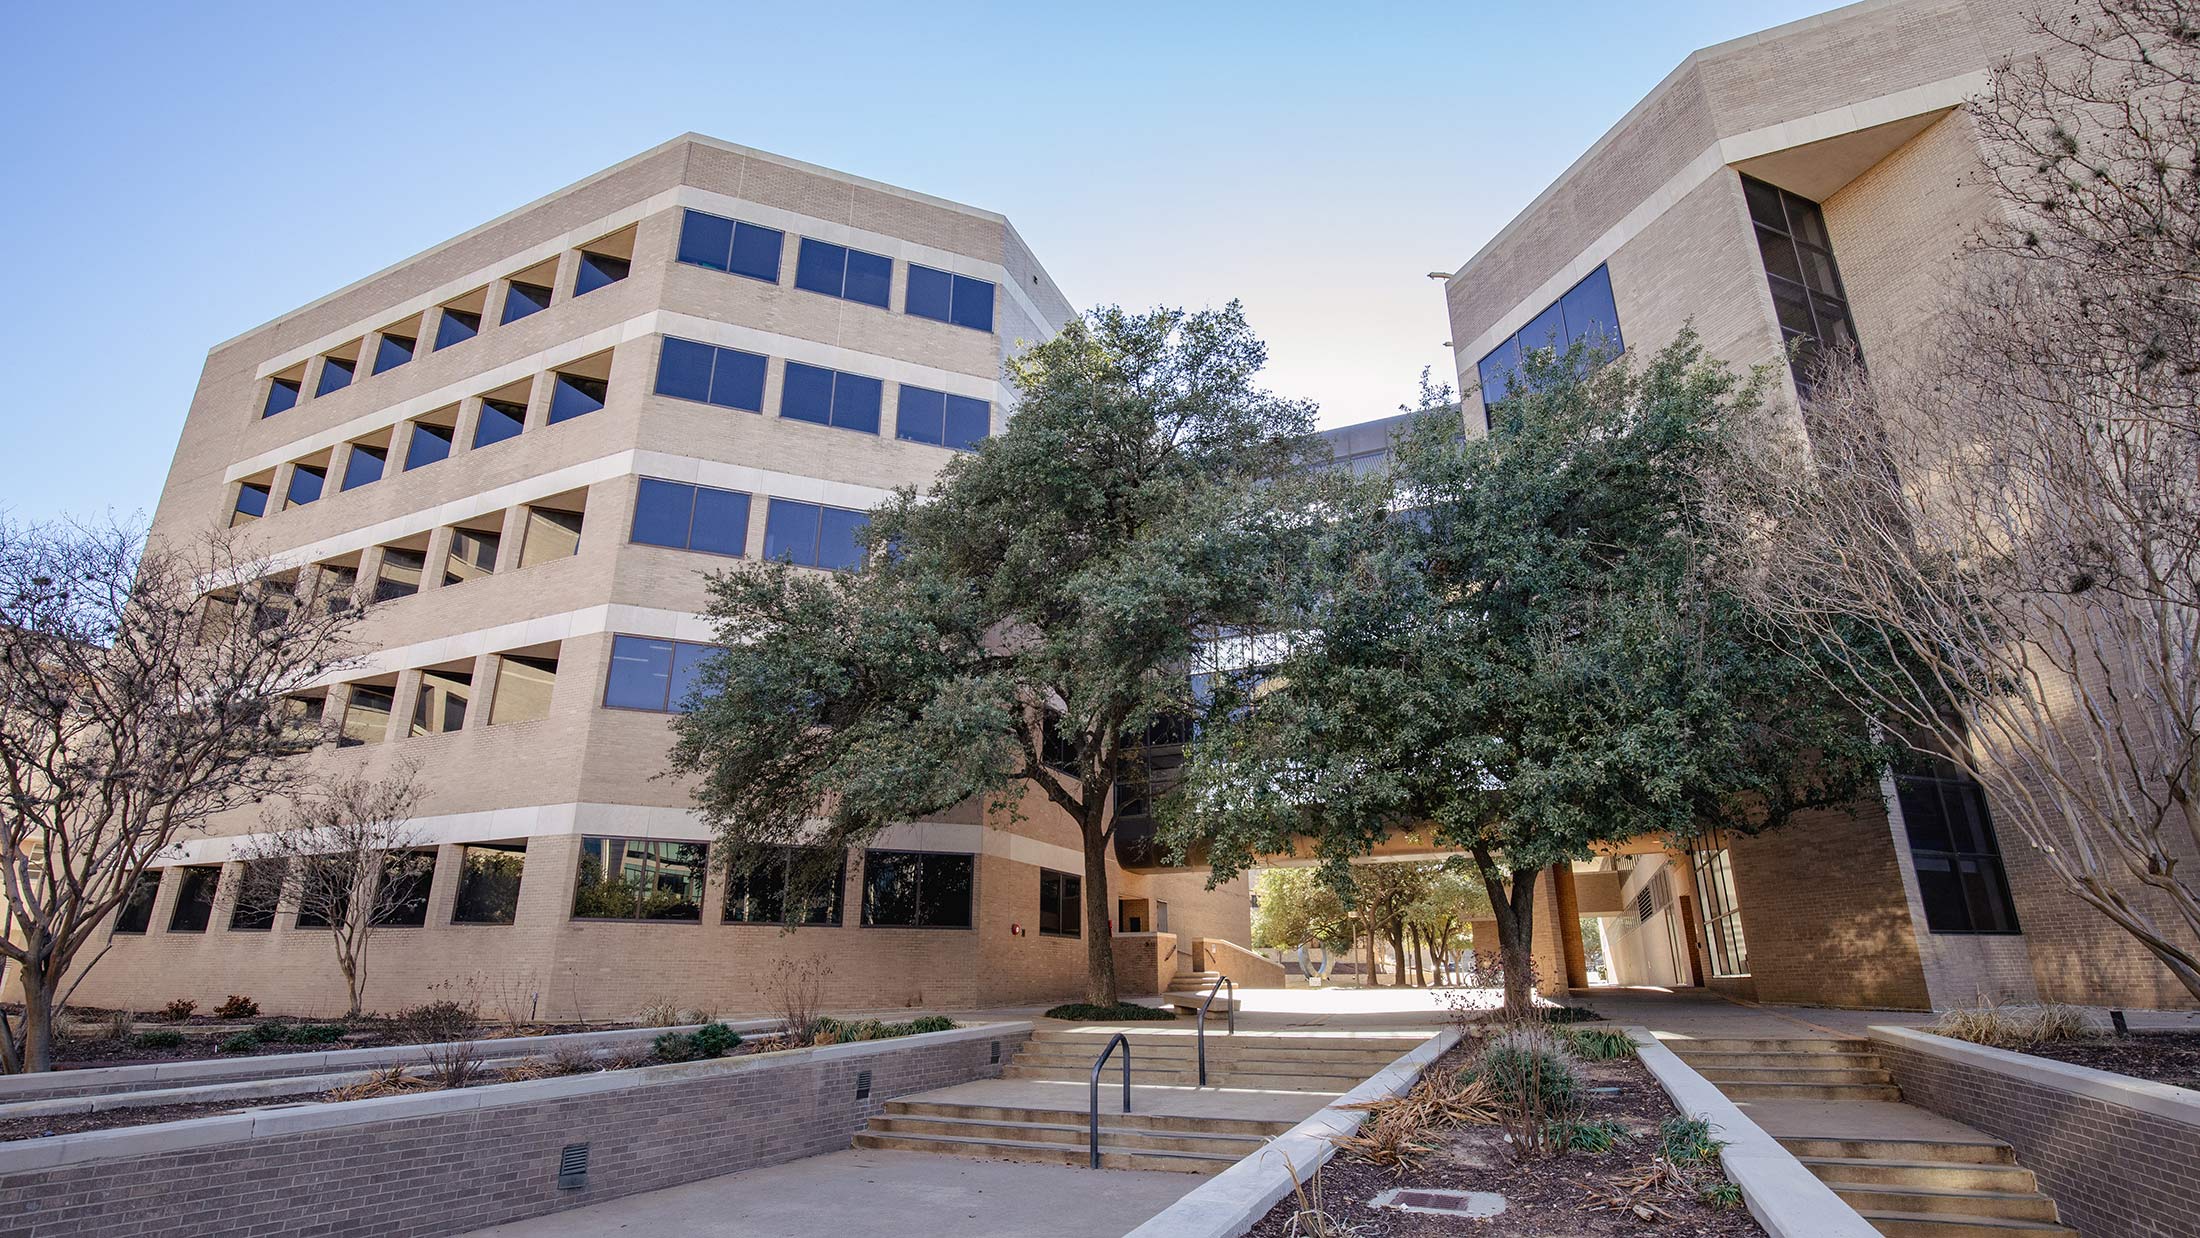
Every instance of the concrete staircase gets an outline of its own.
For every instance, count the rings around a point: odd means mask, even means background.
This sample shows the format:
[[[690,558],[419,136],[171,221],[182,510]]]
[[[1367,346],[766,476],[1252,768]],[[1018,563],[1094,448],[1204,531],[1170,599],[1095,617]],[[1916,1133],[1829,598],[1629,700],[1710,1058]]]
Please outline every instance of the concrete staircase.
[[[891,1101],[855,1140],[856,1147],[956,1154],[1008,1160],[1078,1165],[1089,1164],[1089,1122],[1084,1110],[939,1103],[915,1099]],[[1109,1112],[1113,1098],[1104,1089],[1100,1132],[1102,1168],[1161,1170],[1210,1175],[1218,1173],[1293,1125],[1290,1121]]]
[[[1205,996],[1221,973],[1211,971],[1180,971],[1172,978],[1167,993],[1181,995],[1194,994]]]
[[[2039,1191],[2033,1172],[2018,1165],[2011,1146],[1991,1139],[1778,1136],[1779,1142],[1887,1238],[2078,1238],[2074,1230],[2060,1224],[2056,1201]],[[1850,1039],[1770,1039],[1766,1040],[1674,1040],[1666,1045],[1731,1099],[1741,1102],[1810,1102],[1829,1118],[1847,1106],[1822,1102],[1899,1103],[1902,1095],[1867,1041]],[[1868,1104],[1854,1112],[1873,1113]]]
[[[1221,1034],[1211,1025],[1207,1039],[1208,1087],[1342,1094],[1422,1042],[1415,1036],[1346,1037],[1265,1033]],[[1112,1033],[1042,1031],[1033,1036],[1003,1071],[1006,1078],[1088,1082],[1093,1063]],[[1178,1032],[1135,1032],[1130,1033],[1132,1084],[1198,1087],[1196,1040],[1191,1034]],[[1103,1085],[1120,1085],[1119,1055],[1109,1061]]]

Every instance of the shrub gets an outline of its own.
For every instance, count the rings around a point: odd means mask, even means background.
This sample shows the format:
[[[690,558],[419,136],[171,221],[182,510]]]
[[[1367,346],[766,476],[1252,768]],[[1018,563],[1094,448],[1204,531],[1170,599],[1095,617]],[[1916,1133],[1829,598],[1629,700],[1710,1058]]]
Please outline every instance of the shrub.
[[[1575,1111],[1581,1100],[1584,1086],[1574,1059],[1550,1033],[1523,1027],[1494,1035],[1460,1081],[1480,1080],[1505,1103],[1538,1117],[1552,1117]]]
[[[1713,1137],[1711,1124],[1700,1118],[1689,1118],[1673,1115],[1666,1118],[1661,1124],[1659,1132],[1659,1155],[1672,1164],[1683,1167],[1702,1165],[1715,1162],[1726,1142]]]
[[[292,1024],[270,1023],[261,1026],[255,1033],[263,1042],[295,1044],[328,1044],[341,1040],[347,1030],[342,1024]]]
[[[131,1038],[133,1021],[131,1012],[124,1010],[116,1010],[109,1015],[103,1026],[103,1033],[107,1039],[117,1042],[126,1042]]]
[[[183,1033],[170,1030],[159,1030],[136,1035],[131,1042],[134,1046],[143,1049],[167,1049],[179,1047],[186,1041]]]
[[[1546,1139],[1550,1145],[1560,1150],[1599,1154],[1607,1152],[1628,1137],[1625,1128],[1610,1118],[1587,1118],[1570,1116],[1554,1120],[1546,1126]]]
[[[195,1000],[186,998],[179,998],[169,1001],[162,1009],[162,1016],[172,1022],[184,1022],[191,1018],[198,1006]]]
[[[1638,1049],[1629,1034],[1616,1030],[1575,1027],[1565,1027],[1560,1033],[1569,1049],[1578,1056],[1589,1060],[1602,1061],[1635,1057]]]
[[[645,1002],[636,1015],[636,1020],[642,1027],[670,1027],[682,1022],[677,1004],[668,999],[659,998]]]
[[[1602,1021],[1602,1016],[1589,1009],[1559,1005],[1538,1010],[1538,1015],[1542,1021],[1554,1024],[1570,1024],[1583,1022]]]
[[[1975,1007],[1952,1009],[1923,1029],[1934,1034],[1993,1047],[2023,1049],[2037,1045],[2085,1038],[2092,1033],[2082,1009],[2058,1004],[2003,1006],[1989,1000]]]
[[[256,1032],[246,1031],[234,1034],[222,1040],[218,1047],[222,1053],[251,1053],[262,1043]]]
[[[247,996],[233,994],[228,996],[214,1010],[215,1017],[223,1019],[241,1019],[258,1017],[260,1010],[257,1002]]]
[[[781,959],[776,964],[768,988],[774,1011],[782,1016],[787,1033],[796,1045],[811,1044],[815,1038],[815,1025],[821,1016],[826,982],[833,972],[831,965],[820,956],[801,959]]]
[[[1080,1022],[1108,1022],[1113,1021],[1172,1020],[1178,1016],[1172,1008],[1159,1008],[1130,1003],[1120,1003],[1113,1007],[1104,1007],[1072,1002],[1045,1011],[1045,1017]]]
[[[652,1052],[663,1062],[679,1062],[720,1058],[729,1053],[743,1041],[740,1035],[724,1023],[710,1023],[691,1033],[666,1032],[655,1039]]]
[[[437,1000],[403,1010],[394,1018],[400,1033],[410,1044],[439,1043],[470,1038],[476,1024],[476,1009],[470,1004],[447,1000]]]
[[[902,1025],[908,1029],[907,1034],[925,1034],[953,1030],[956,1026],[953,1020],[944,1016],[933,1015],[921,1017]]]
[[[1716,1209],[1728,1209],[1740,1207],[1745,1201],[1738,1187],[1733,1182],[1723,1179],[1704,1186],[1698,1190],[1698,1197],[1708,1205]]]

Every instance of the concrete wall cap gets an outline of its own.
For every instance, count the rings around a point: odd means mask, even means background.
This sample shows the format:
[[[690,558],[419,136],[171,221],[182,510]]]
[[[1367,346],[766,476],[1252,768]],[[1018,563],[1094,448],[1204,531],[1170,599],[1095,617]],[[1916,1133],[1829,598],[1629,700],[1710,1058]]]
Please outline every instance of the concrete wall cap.
[[[1946,1060],[2164,1118],[2200,1129],[2200,1092],[2185,1088],[1999,1048],[1975,1044],[1906,1027],[1881,1025],[1869,1028],[1870,1038]]]

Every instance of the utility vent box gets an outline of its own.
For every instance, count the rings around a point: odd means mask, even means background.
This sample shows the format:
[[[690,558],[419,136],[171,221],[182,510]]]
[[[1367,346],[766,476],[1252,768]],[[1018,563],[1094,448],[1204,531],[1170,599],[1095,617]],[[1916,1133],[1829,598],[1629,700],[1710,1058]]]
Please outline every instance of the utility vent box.
[[[576,1190],[586,1187],[589,1162],[589,1144],[582,1143],[565,1146],[561,1151],[558,1164],[557,1187],[562,1190]]]
[[[1493,1217],[1505,1211],[1507,1203],[1501,1195],[1489,1192],[1441,1189],[1412,1189],[1394,1188],[1380,1193],[1369,1201],[1369,1207],[1415,1213],[1456,1216],[1478,1219]]]
[[[857,1082],[857,1100],[866,1099],[870,1096],[872,1088],[872,1073],[868,1070],[859,1071]]]

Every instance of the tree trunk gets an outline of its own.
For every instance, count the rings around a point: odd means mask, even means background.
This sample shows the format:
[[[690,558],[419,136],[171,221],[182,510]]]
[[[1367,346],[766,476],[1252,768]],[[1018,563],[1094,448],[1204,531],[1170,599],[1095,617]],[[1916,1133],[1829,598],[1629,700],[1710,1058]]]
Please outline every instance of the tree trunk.
[[[1508,1019],[1530,1018],[1535,1012],[1535,981],[1532,943],[1534,888],[1540,869],[1515,870],[1501,875],[1485,847],[1478,845],[1473,850],[1492,908],[1499,939],[1499,953],[1504,985],[1504,1009]]]
[[[53,1069],[52,1051],[53,1047],[54,999],[57,980],[42,968],[25,966],[20,968],[23,997],[23,1011],[20,1029],[21,1043],[20,1070],[24,1073],[49,1071]]]
[[[1106,868],[1107,840],[1104,825],[1097,810],[1092,810],[1083,824],[1084,864],[1083,882],[1087,963],[1087,1003],[1102,1007],[1113,1007],[1119,1003],[1119,994],[1113,962],[1111,913]]]
[[[1428,987],[1428,975],[1424,945],[1424,935],[1420,926],[1409,922],[1408,927],[1414,959],[1415,986],[1420,987]]]
[[[1405,946],[1405,928],[1402,921],[1392,921],[1387,935],[1393,950],[1395,965],[1394,981],[1392,987],[1408,987],[1410,980],[1407,971],[1407,960]]]

